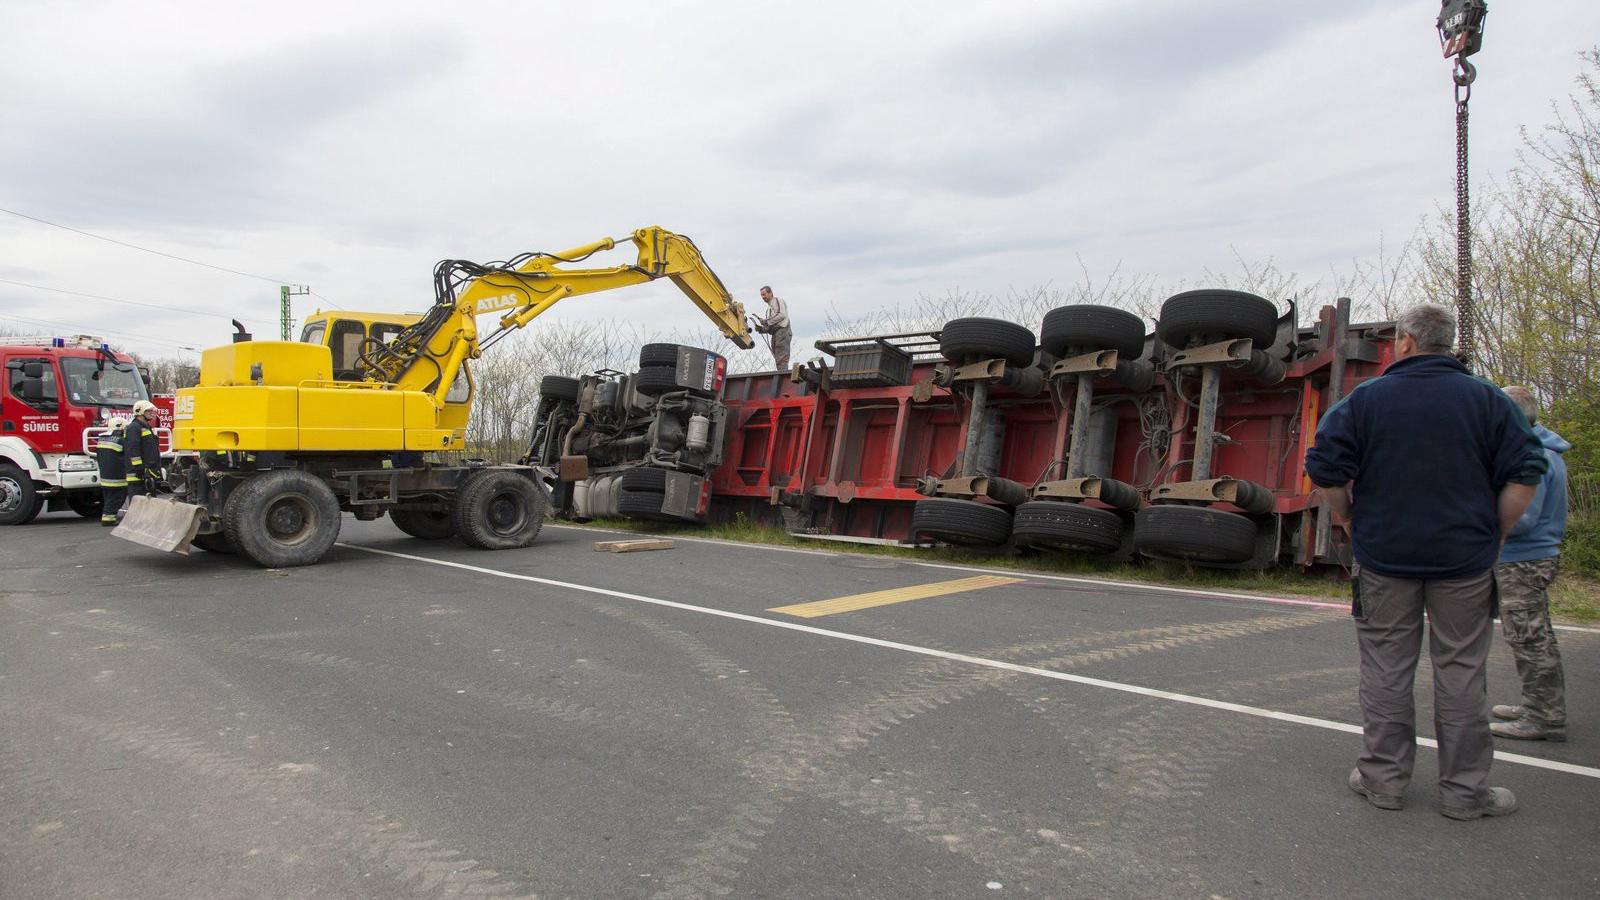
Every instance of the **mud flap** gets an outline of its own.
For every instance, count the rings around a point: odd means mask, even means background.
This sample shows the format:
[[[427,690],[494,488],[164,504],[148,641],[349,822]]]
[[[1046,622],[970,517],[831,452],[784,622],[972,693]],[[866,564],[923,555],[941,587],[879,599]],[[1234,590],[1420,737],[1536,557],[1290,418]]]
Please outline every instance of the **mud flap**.
[[[172,499],[140,495],[132,498],[128,511],[120,524],[111,532],[113,536],[162,551],[188,555],[192,542],[206,513],[205,507],[179,502]]]

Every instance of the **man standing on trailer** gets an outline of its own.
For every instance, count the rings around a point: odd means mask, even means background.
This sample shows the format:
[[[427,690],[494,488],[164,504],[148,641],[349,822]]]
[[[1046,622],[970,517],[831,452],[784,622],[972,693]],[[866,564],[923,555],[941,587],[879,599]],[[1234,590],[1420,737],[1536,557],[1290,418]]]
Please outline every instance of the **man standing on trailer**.
[[[767,305],[767,315],[757,319],[756,331],[771,335],[771,344],[775,368],[786,371],[789,367],[792,336],[792,329],[786,302],[774,294],[770,286],[763,286],[760,290],[760,297]]]
[[[126,468],[128,504],[134,496],[149,494],[153,491],[154,483],[159,480],[160,454],[159,441],[154,429],[158,416],[157,408],[149,400],[139,400],[133,406],[133,418],[124,430],[122,442]]]
[[[1490,724],[1492,734],[1509,739],[1563,741],[1567,738],[1563,667],[1549,614],[1548,586],[1555,580],[1567,516],[1567,470],[1562,456],[1572,445],[1538,422],[1538,402],[1527,387],[1510,386],[1504,392],[1517,403],[1542,443],[1548,467],[1531,504],[1505,540],[1495,571],[1499,592],[1503,635],[1514,657],[1521,682],[1521,704],[1493,706],[1490,714],[1501,720]]]
[[[1514,813],[1518,803],[1510,790],[1487,784],[1493,750],[1486,714],[1486,661],[1492,635],[1495,563],[1504,537],[1518,523],[1548,465],[1542,447],[1515,403],[1495,386],[1472,375],[1453,355],[1455,317],[1440,305],[1424,304],[1407,309],[1397,320],[1395,359],[1382,376],[1363,383],[1324,414],[1304,467],[1335,515],[1350,522],[1356,567],[1352,582],[1352,606],[1360,654],[1360,697],[1364,722],[1364,749],[1347,785],[1379,809],[1400,810],[1411,776],[1417,748],[1413,690],[1426,610],[1434,681],[1435,730],[1439,748],[1439,812],[1463,820]]]

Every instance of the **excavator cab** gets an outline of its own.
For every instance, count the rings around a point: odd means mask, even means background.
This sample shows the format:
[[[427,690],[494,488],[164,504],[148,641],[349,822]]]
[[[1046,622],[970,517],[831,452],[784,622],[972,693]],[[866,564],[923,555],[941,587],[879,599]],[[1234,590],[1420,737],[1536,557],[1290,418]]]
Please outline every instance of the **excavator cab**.
[[[335,312],[319,312],[306,318],[299,342],[328,346],[332,357],[332,372],[335,381],[360,382],[366,380],[366,374],[360,362],[361,356],[376,344],[387,345],[406,328],[420,320],[421,316],[413,314],[349,312],[343,310]],[[464,361],[444,399],[444,407],[440,412],[440,427],[452,429],[464,429],[469,417],[474,388],[469,363]]]

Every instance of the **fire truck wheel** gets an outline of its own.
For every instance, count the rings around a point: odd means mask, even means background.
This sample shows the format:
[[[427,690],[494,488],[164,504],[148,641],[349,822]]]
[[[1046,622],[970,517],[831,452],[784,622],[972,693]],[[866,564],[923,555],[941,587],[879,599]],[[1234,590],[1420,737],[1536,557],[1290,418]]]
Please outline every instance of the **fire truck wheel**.
[[[103,505],[103,499],[98,489],[92,490],[75,490],[66,493],[66,500],[69,508],[81,517],[93,519],[99,519],[102,513]]]
[[[1040,333],[1041,343],[1045,351],[1059,358],[1066,358],[1069,348],[1077,348],[1084,353],[1102,350],[1116,350],[1120,360],[1132,361],[1142,357],[1145,343],[1145,323],[1138,315],[1113,307],[1089,304],[1080,304],[1055,308],[1045,314]]]
[[[1217,510],[1207,507],[1164,505],[1142,508],[1135,517],[1134,547],[1140,554],[1155,558],[1184,560],[1205,563],[1238,563],[1247,561],[1254,555],[1256,525],[1246,516]]]
[[[443,540],[455,535],[456,527],[450,512],[399,508],[390,510],[390,517],[395,526],[404,533],[415,538],[425,540]]]
[[[1003,507],[966,500],[947,498],[925,498],[917,501],[912,513],[911,534],[913,538],[929,538],[956,545],[971,546],[991,546],[1005,543],[1011,532],[1011,513]]]
[[[1256,295],[1234,290],[1202,289],[1175,294],[1163,304],[1156,331],[1164,343],[1177,348],[1184,348],[1195,338],[1214,340],[1249,338],[1257,349],[1266,349],[1276,341],[1278,310],[1274,304]]]
[[[577,400],[580,394],[581,386],[579,379],[551,375],[541,379],[539,390],[540,395],[560,400]]]
[[[661,494],[665,492],[667,470],[653,467],[638,467],[625,471],[622,475],[620,481],[620,488],[625,491],[638,493],[643,492]]]
[[[1060,501],[1043,500],[1024,503],[1017,507],[1012,529],[1016,544],[1042,550],[1071,550],[1106,553],[1120,548],[1124,527],[1123,519],[1116,513],[1108,510]]]
[[[660,366],[675,368],[677,364],[680,345],[667,343],[650,343],[643,346],[639,352],[638,363],[641,368]]]
[[[940,333],[941,352],[947,360],[957,363],[984,359],[1001,358],[1015,366],[1027,366],[1034,360],[1035,342],[1033,333],[1025,327],[1008,321],[989,318],[971,317],[952,320],[945,323]]]
[[[516,471],[491,469],[475,473],[467,477],[457,489],[451,513],[457,535],[469,546],[489,550],[515,549],[529,546],[537,537],[542,526],[546,508],[545,495],[529,477]]]
[[[18,467],[9,463],[0,463],[0,525],[16,525],[29,523],[42,511],[44,498],[39,495],[30,477]]]
[[[225,532],[212,532],[214,533],[199,534],[191,541],[192,545],[211,553],[230,555],[237,553],[237,549]]]
[[[240,553],[263,567],[282,568],[311,565],[319,561],[336,542],[340,528],[340,512],[337,498],[330,487],[314,475],[295,469],[279,469],[260,474],[248,479],[230,494],[224,507],[225,534]]]

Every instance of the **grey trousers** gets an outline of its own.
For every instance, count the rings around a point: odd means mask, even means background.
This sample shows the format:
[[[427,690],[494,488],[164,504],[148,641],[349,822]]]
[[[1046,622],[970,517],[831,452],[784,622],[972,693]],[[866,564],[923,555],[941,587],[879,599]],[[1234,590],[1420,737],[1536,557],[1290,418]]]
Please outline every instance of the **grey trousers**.
[[[774,359],[774,367],[779,370],[787,370],[790,366],[790,359],[792,339],[792,328],[785,326],[772,332],[771,336],[772,348]]]
[[[1429,651],[1434,683],[1435,732],[1439,746],[1439,800],[1448,807],[1474,807],[1488,800],[1487,780],[1494,751],[1486,714],[1486,661],[1492,635],[1491,599],[1495,584],[1492,570],[1467,578],[1431,581],[1392,578],[1363,570],[1356,577],[1358,609],[1355,620],[1360,651],[1360,699],[1363,711],[1365,748],[1358,762],[1363,782],[1375,793],[1399,795],[1408,788],[1417,751],[1413,683],[1420,655],[1425,609],[1428,616]]]

